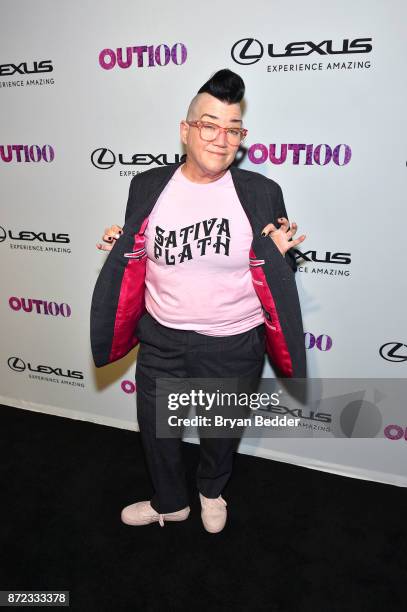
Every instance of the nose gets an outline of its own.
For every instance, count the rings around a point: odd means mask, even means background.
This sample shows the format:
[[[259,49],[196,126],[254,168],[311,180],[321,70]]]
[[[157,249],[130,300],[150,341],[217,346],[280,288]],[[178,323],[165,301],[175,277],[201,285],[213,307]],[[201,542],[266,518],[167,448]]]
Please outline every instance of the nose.
[[[227,142],[227,138],[226,131],[222,130],[219,130],[219,132],[214,142],[216,144],[219,146],[226,147],[228,143]]]

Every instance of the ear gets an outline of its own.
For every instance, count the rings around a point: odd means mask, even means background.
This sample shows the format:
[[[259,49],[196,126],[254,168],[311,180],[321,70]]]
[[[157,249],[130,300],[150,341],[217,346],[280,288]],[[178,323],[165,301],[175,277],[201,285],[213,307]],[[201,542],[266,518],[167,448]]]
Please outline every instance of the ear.
[[[184,119],[180,123],[180,135],[182,143],[185,145],[187,144],[187,139],[189,131],[189,126]]]

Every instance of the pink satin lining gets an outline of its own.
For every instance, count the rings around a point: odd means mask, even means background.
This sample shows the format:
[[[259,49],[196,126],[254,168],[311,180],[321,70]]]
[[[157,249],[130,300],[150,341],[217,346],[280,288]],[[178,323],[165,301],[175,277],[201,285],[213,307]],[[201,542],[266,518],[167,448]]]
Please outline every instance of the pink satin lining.
[[[113,340],[109,361],[114,361],[126,355],[139,341],[134,332],[137,326],[138,322],[145,310],[144,289],[146,265],[147,256],[144,249],[145,243],[144,231],[148,223],[148,217],[146,217],[143,222],[139,231],[135,236],[133,247],[134,254],[139,251],[144,254],[139,258],[129,258],[123,275],[115,320]]]
[[[293,371],[292,363],[285,339],[279,320],[273,297],[267,283],[262,265],[258,265],[261,260],[256,260],[256,256],[252,248],[249,255],[250,259],[250,267],[254,288],[264,309],[272,316],[269,322],[264,314],[266,338],[266,350],[271,360],[283,374],[288,377],[293,377]]]

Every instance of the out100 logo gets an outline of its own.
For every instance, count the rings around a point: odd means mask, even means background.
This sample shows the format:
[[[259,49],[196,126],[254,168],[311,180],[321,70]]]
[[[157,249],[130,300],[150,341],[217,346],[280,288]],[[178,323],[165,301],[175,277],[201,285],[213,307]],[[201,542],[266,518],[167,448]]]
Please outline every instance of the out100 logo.
[[[308,349],[312,349],[315,347],[321,351],[329,351],[331,348],[333,343],[331,337],[325,334],[321,334],[317,337],[313,334],[309,332],[304,332],[305,348]]]
[[[130,46],[125,48],[118,48],[115,50],[108,48],[103,49],[99,54],[99,65],[106,70],[111,70],[116,66],[123,69],[129,68],[134,62],[136,67],[140,68],[145,67],[166,66],[171,62],[176,65],[180,65],[184,64],[187,58],[187,47],[182,43],[176,43],[170,47],[167,44]]]
[[[407,427],[401,427],[400,425],[394,424],[390,424],[385,427],[384,432],[385,437],[391,440],[398,440],[402,438],[406,441],[407,441]]]

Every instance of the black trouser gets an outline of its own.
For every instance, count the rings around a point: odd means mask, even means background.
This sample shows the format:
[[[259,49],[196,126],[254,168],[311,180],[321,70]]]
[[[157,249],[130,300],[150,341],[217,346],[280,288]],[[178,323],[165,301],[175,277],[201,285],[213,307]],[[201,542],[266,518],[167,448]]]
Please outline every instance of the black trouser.
[[[193,331],[179,330],[163,326],[148,313],[141,317],[136,333],[140,340],[136,370],[137,398],[137,415],[142,442],[155,492],[151,500],[152,507],[159,513],[170,513],[181,509],[189,504],[182,453],[182,439],[157,437],[156,432],[156,378],[243,378],[247,380],[259,380],[263,363],[265,347],[264,324],[237,335],[217,337],[200,334]],[[196,476],[198,490],[207,498],[215,498],[220,495],[231,475],[234,453],[241,438],[220,438],[200,437],[200,460]]]

